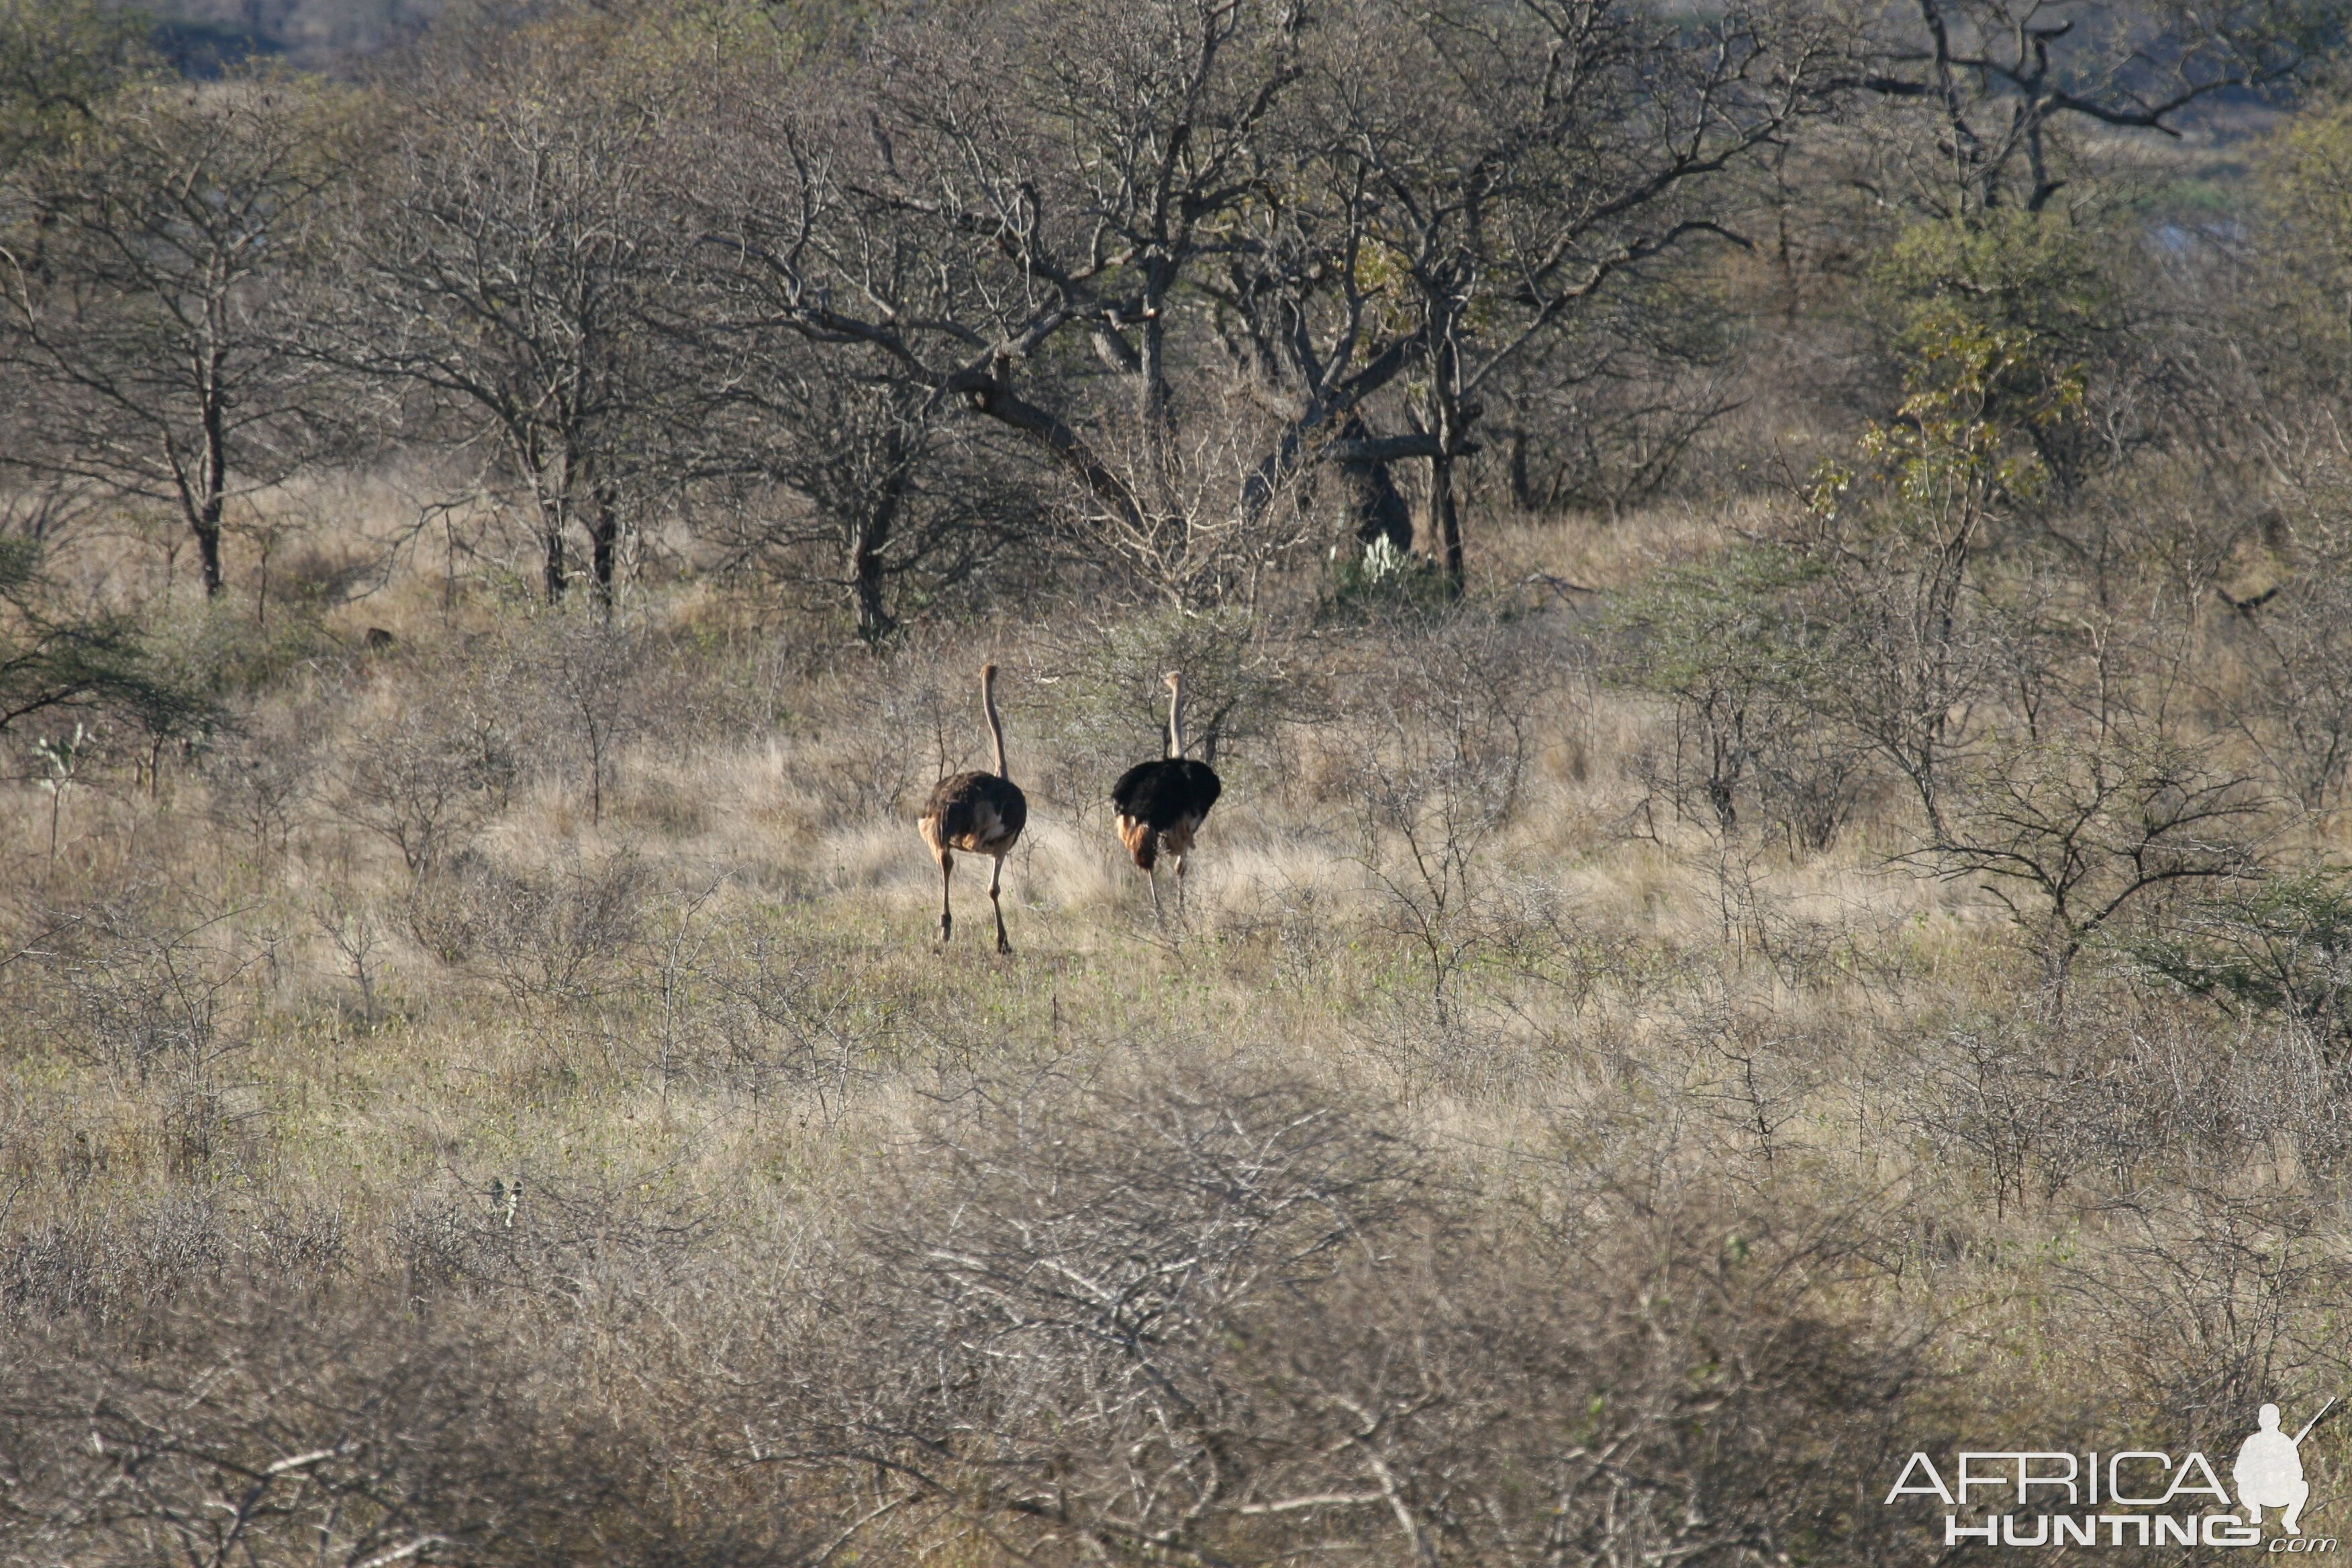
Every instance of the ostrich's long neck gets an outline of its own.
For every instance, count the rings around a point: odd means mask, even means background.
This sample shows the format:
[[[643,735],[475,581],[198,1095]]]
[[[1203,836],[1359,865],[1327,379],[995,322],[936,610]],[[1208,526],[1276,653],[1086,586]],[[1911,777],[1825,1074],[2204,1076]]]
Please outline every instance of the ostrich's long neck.
[[[1181,727],[1182,688],[1181,680],[1171,684],[1171,699],[1169,726],[1170,757],[1182,758],[1185,748]]]
[[[1010,780],[1006,766],[1003,734],[993,694],[993,676],[983,681],[983,704],[993,742],[996,775]]]

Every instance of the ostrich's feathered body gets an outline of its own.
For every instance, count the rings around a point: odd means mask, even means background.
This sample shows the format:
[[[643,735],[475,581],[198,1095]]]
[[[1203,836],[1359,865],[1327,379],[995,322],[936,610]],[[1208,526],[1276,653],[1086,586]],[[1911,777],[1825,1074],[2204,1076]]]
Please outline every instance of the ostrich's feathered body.
[[[940,780],[928,800],[920,816],[920,831],[935,857],[948,849],[1000,857],[1008,850],[1024,828],[1027,812],[1025,797],[1017,785],[994,773],[969,771]]]
[[[1150,872],[1160,851],[1181,857],[1191,849],[1195,832],[1222,791],[1217,773],[1207,763],[1185,758],[1168,758],[1143,763],[1129,769],[1115,784],[1111,796],[1118,816],[1118,831],[1139,868]]]

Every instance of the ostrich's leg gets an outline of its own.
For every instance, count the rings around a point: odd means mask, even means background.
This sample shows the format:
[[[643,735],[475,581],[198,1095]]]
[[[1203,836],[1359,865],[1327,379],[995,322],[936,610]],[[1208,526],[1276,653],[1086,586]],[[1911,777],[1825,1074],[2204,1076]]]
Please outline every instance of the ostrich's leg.
[[[1177,884],[1178,912],[1180,921],[1183,918],[1186,905],[1184,865],[1185,856],[1181,853],[1174,857],[1174,867]]]
[[[1150,889],[1156,923],[1162,919],[1161,902],[1157,882],[1156,859],[1154,865],[1147,869],[1147,876]]]
[[[988,891],[995,916],[998,952],[1002,954],[1008,954],[1012,952],[1003,917],[999,894],[1003,859],[999,855],[994,860],[991,881]]]
[[[942,874],[942,902],[940,919],[940,939],[942,944],[946,944],[951,935],[952,919],[949,890],[952,873],[952,855],[943,848],[938,856]]]

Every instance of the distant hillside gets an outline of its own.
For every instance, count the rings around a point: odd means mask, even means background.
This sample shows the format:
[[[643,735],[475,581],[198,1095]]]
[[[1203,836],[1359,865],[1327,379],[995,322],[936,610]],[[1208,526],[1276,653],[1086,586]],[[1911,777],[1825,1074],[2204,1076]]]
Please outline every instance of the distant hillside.
[[[441,0],[170,0],[146,7],[165,19],[163,42],[173,56],[196,71],[257,53],[279,53],[307,64],[338,54],[375,50],[404,32],[429,22],[442,8]]]

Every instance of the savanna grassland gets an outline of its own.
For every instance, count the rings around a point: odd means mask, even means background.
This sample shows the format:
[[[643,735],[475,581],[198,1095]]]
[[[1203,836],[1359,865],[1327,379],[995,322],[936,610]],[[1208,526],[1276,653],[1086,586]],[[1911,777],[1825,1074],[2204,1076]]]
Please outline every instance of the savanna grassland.
[[[1076,1534],[1215,1527],[1223,1554],[1351,1536],[1394,1550],[1383,1476],[1496,1553],[1562,1526],[1743,1550],[1908,1552],[1870,1487],[1897,1452],[1966,1438],[2227,1445],[2239,1405],[2330,1386],[2339,1363],[2340,1091],[2324,1043],[2286,1024],[2238,1023],[2111,960],[2086,960],[2059,994],[1998,904],[1899,865],[1867,815],[1823,851],[1675,822],[1632,766],[1670,744],[1671,716],[1597,680],[1579,653],[1591,616],[1496,589],[1460,610],[1233,637],[1196,679],[1238,699],[1221,805],[1164,921],[1111,834],[1100,781],[1151,742],[1150,675],[1201,628],[1167,618],[965,623],[881,658],[820,646],[747,596],[679,587],[616,611],[547,610],[409,573],[359,605],[234,629],[191,603],[164,637],[234,636],[265,675],[235,731],[154,773],[100,739],[63,791],[11,791],[7,1276],[18,1551],[142,1558],[167,1531],[382,1553],[431,1534],[488,1559],[720,1561],[1049,1549]],[[1034,816],[1006,877],[1015,954],[996,958],[968,868],[954,945],[930,940],[935,876],[908,818],[936,772],[984,760],[973,668],[1002,662],[1010,760]],[[1627,535],[1670,559],[1706,551],[1703,521],[1659,511],[1583,550],[1579,528],[1514,529],[1496,542],[1584,581],[1623,572]],[[610,672],[567,703],[567,668]],[[253,1472],[324,1448],[291,1479]]]
[[[2056,98],[2023,57],[1926,107],[1907,19],[1795,5],[1698,20],[1604,6],[1152,5],[1037,7],[457,7],[360,63],[189,63],[117,12],[8,7],[0,679],[0,1560],[34,1564],[1846,1563],[1946,1558],[1941,1508],[1882,1501],[1913,1450],[2233,1452],[2265,1400],[2302,1421],[2347,1387],[2352,926],[2343,805],[2352,758],[2352,478],[2342,440],[2352,147],[2331,10],[2085,7]],[[992,951],[982,860],[960,860],[950,942],[913,816],[943,773],[991,765],[978,671],[991,662],[1027,826],[1003,870],[1011,954]],[[1163,675],[1182,670],[1191,743],[1224,790],[1161,909],[1112,833],[1109,781],[1165,745]],[[2347,1437],[2332,1417],[2304,1442],[2313,1535],[2339,1528]],[[1993,51],[2014,7],[1935,0],[1940,49]]]

